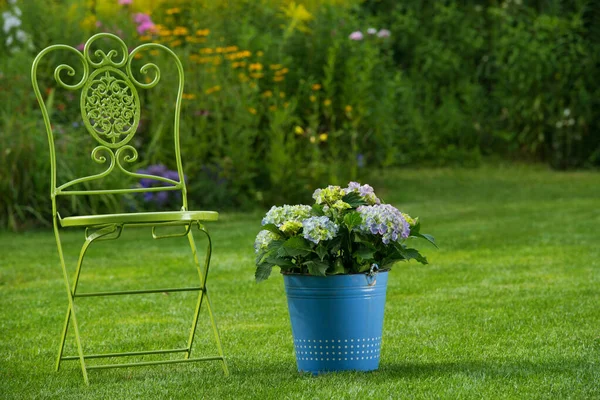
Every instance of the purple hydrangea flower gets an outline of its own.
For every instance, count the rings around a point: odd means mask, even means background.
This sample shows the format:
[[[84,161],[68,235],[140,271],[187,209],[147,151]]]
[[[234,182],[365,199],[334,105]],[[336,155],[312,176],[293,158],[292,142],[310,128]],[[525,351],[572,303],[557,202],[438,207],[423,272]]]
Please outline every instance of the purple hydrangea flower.
[[[348,188],[344,189],[345,194],[352,193],[350,192],[355,192],[359,194],[363,197],[365,201],[371,205],[377,204],[381,203],[380,199],[375,195],[374,190],[371,186],[367,184],[363,185],[357,182],[350,182],[347,187]]]
[[[410,234],[410,226],[399,210],[392,206],[387,204],[380,204],[371,206],[361,206],[357,208],[363,220],[362,224],[358,226],[357,231],[366,234],[380,235],[384,244],[388,245],[391,241],[398,242],[407,238]]]

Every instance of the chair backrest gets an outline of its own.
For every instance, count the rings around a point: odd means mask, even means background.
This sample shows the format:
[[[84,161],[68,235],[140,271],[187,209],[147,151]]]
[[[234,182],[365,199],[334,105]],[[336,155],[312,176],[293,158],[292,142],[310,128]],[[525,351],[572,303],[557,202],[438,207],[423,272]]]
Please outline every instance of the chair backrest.
[[[100,33],[93,36],[86,42],[82,52],[71,46],[59,44],[50,46],[40,52],[33,62],[32,69],[32,84],[41,109],[49,142],[51,170],[51,196],[53,204],[53,214],[56,215],[56,196],[71,195],[122,194],[141,192],[180,191],[184,209],[187,209],[186,189],[180,152],[179,133],[180,110],[184,84],[184,76],[182,64],[173,51],[161,44],[151,43],[143,44],[130,51],[120,37],[107,33]],[[140,69],[141,76],[146,75],[144,82],[140,82],[132,72],[132,60],[147,50],[156,50],[163,51],[173,59],[178,71],[178,88],[174,109],[173,138],[176,174],[164,176],[154,174],[150,170],[146,173],[134,172],[127,168],[138,159],[138,151],[131,143],[140,123],[141,113],[140,99],[137,89],[152,89],[161,79],[161,71],[155,63],[146,63]],[[67,182],[57,182],[57,156],[53,126],[48,108],[40,89],[38,79],[38,68],[41,60],[51,52],[62,52],[80,60],[76,65],[60,64],[54,70],[54,79],[59,86],[70,91],[79,91],[82,125],[98,144],[90,152],[93,161],[104,166],[101,172],[90,175],[77,177]],[[150,180],[159,184],[149,187],[123,187],[100,189],[85,187],[84,183],[101,180],[116,171],[141,181]],[[77,76],[82,76],[77,83],[65,83],[64,78]],[[105,52],[107,42],[112,44],[109,51]]]

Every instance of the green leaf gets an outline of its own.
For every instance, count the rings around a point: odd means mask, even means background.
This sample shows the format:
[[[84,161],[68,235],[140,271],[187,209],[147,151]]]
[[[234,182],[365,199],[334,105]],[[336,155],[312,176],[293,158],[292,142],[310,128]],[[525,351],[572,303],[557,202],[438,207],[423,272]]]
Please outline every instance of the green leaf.
[[[328,274],[333,275],[346,274],[347,272],[343,265],[343,263],[342,259],[338,258],[334,263],[327,271]]]
[[[265,280],[270,276],[272,269],[272,265],[267,263],[262,263],[264,264],[259,265],[256,270],[255,273],[255,280],[257,283]]]
[[[305,256],[309,254],[313,251],[309,242],[303,238],[298,236],[295,236],[285,241],[281,247],[278,254],[281,255],[283,251],[285,255],[292,257],[301,256]]]
[[[367,205],[368,203],[364,201],[360,195],[361,194],[359,194],[355,192],[351,192],[342,197],[342,201],[346,202],[348,204],[353,208],[356,208],[362,205]]]
[[[361,247],[353,253],[353,257],[357,259],[357,261],[361,264],[366,261],[372,261],[374,258],[374,250],[365,247]]]
[[[326,276],[326,272],[329,267],[329,264],[317,261],[308,261],[303,264],[307,266],[309,272],[311,275],[320,276]]]
[[[429,242],[437,248],[439,248],[438,247],[435,241],[434,237],[428,234],[424,234],[416,233],[411,232],[411,236],[419,238],[422,238],[428,241]]]
[[[315,215],[318,216],[324,216],[323,207],[322,205],[318,204],[314,204],[313,206],[312,204],[312,209]]]
[[[285,234],[274,224],[266,224],[261,227],[261,230],[266,230],[276,234],[277,235],[282,238],[286,237],[285,236]]]
[[[328,253],[327,247],[321,243],[320,243],[315,250],[321,261],[323,261],[323,260]]]
[[[281,268],[287,268],[294,267],[295,265],[292,261],[286,258],[279,257],[275,256],[271,256],[271,257],[266,258],[265,262],[269,263],[275,266],[279,266]]]
[[[353,211],[348,213],[344,216],[344,223],[348,229],[348,230],[352,230],[353,228],[358,226],[362,224],[362,219],[361,214],[355,211]]]
[[[428,264],[428,263],[427,259],[418,252],[418,250],[414,249],[405,249],[403,255],[407,260],[414,259],[423,264]]]

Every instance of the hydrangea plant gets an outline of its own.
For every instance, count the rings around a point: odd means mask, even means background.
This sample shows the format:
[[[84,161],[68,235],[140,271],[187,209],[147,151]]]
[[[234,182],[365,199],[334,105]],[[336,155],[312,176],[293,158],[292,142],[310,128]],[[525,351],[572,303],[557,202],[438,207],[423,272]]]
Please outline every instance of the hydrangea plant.
[[[403,213],[393,206],[382,202],[376,195],[372,187],[351,181],[347,187],[331,186],[317,190],[313,193],[314,205],[273,206],[262,220],[262,229],[257,235],[254,246],[256,254],[256,281],[262,281],[269,277],[273,267],[277,266],[285,273],[295,273],[322,276],[340,274],[364,273],[378,269],[389,269],[395,262],[413,259],[427,265],[427,259],[416,250],[407,246],[407,241],[411,238],[423,238],[436,246],[433,236],[421,233],[419,220]]]

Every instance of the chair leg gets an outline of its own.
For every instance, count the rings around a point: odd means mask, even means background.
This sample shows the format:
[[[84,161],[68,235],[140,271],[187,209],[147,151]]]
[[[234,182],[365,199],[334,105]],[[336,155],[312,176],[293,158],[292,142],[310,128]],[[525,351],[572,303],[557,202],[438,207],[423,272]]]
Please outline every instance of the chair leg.
[[[58,354],[55,366],[55,371],[59,371],[60,365],[61,362],[68,329],[71,315],[71,310],[70,306],[69,306],[67,311],[63,329],[62,332],[60,345]]]
[[[56,370],[59,369],[67,333],[69,323],[72,318],[78,354],[82,370],[83,379],[86,385],[89,385],[89,382],[80,337],[79,331],[74,308],[73,292],[71,291],[69,279],[64,259],[63,251],[57,226],[55,221],[54,227],[60,261],[63,272],[63,276],[67,293],[69,303],[60,345],[59,356],[56,363]],[[80,261],[78,266],[80,270],[81,259],[80,255]],[[73,286],[76,287],[76,281]]]
[[[201,288],[198,299],[188,342],[187,352],[185,358],[188,359],[191,355],[192,347],[197,327],[198,320],[204,297],[206,297],[206,304],[208,311],[219,354],[221,358],[223,370],[227,377],[229,374],[223,350],[222,349],[221,340],[211,306],[207,291],[206,285],[211,256],[212,246],[210,235],[202,225],[198,224],[198,228],[206,235],[208,241],[204,265],[204,268],[201,267],[198,257],[196,246],[191,232],[188,233],[188,238],[192,252],[194,261],[196,265],[199,277]]]
[[[121,232],[121,227],[113,225],[100,229],[92,234],[86,236],[86,240],[82,246],[78,260],[75,274],[75,278],[71,287],[65,263],[59,232],[55,220],[55,234],[59,256],[61,263],[63,274],[68,296],[69,304],[61,337],[61,341],[59,347],[59,351],[55,367],[56,371],[59,370],[67,334],[71,318],[73,319],[73,325],[78,353],[82,370],[83,377],[86,385],[89,385],[86,366],[78,326],[76,319],[74,307],[74,300],[81,271],[83,260],[89,246],[96,240],[116,232],[118,237]]]

